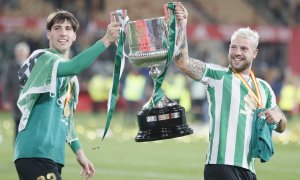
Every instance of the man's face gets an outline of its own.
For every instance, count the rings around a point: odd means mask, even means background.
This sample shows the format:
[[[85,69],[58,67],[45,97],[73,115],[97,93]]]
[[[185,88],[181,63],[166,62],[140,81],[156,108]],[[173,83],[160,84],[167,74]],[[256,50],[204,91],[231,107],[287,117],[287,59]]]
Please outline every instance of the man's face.
[[[248,38],[236,37],[237,38],[233,39],[229,47],[228,59],[230,64],[233,69],[240,73],[244,73],[242,72],[248,73],[248,72],[251,68],[253,59],[256,57],[258,51],[254,46],[253,42],[249,39]]]
[[[47,31],[47,37],[49,40],[50,48],[53,49],[57,50],[62,53],[68,52],[72,44],[76,39],[76,34],[73,29],[71,25],[68,21],[65,21],[61,23],[55,23],[50,30]]]

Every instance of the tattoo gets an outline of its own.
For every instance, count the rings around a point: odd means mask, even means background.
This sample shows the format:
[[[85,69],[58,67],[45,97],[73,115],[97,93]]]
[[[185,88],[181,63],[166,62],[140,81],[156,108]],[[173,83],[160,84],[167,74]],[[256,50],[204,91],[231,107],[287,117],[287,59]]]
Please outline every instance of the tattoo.
[[[200,80],[204,74],[206,68],[206,64],[203,62],[199,60],[191,58],[189,58],[187,70],[186,72],[191,78],[196,80]]]
[[[179,65],[183,72],[184,72],[190,77],[193,79],[198,81],[201,80],[201,79],[204,74],[206,68],[206,64],[203,61],[196,59],[188,57],[187,52],[186,54],[187,49],[183,50],[176,56],[175,57],[175,61],[177,61],[177,64],[181,64]]]
[[[180,61],[183,57],[183,52],[180,52],[179,54],[175,56],[175,61]]]
[[[185,33],[184,34],[182,28],[180,31],[179,29],[179,33],[178,36],[176,40],[176,45],[180,44],[179,45],[179,49],[183,49],[189,47],[187,45],[187,41]]]
[[[176,45],[179,45],[179,50],[180,50],[179,54],[175,55],[175,61],[178,66],[190,77],[195,80],[201,80],[201,79],[204,74],[206,68],[206,64],[203,61],[195,59],[189,57],[188,52],[188,46],[186,36],[186,32],[183,32],[182,28],[181,30],[176,41]]]

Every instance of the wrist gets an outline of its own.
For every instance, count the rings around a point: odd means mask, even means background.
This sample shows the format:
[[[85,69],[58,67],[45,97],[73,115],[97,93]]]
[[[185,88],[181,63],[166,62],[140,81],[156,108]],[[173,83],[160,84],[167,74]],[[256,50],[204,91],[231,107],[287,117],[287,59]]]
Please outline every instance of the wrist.
[[[77,140],[72,142],[71,142],[70,146],[73,152],[76,153],[77,153],[77,151],[81,149],[81,145],[79,141]]]
[[[105,37],[104,36],[101,40],[102,42],[106,48],[110,46],[111,44],[111,42]]]
[[[279,124],[285,117],[285,116],[283,112],[281,112],[281,116],[278,122]]]

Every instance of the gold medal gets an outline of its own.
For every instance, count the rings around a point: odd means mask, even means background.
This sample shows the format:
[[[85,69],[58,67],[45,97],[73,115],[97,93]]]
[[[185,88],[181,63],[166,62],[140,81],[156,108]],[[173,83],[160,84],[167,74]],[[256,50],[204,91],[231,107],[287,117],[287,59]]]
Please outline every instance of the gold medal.
[[[255,93],[251,87],[246,81],[240,73],[238,73],[235,71],[233,71],[236,76],[241,80],[246,87],[250,93],[251,95],[257,103],[257,106],[260,108],[262,108],[262,99],[259,88],[257,83],[256,78],[252,70],[251,70],[249,74],[252,81],[255,87]]]
[[[64,107],[64,117],[68,118],[70,115],[70,108],[68,104]]]
[[[69,83],[67,95],[66,101],[65,99],[64,111],[63,113],[65,118],[68,118],[70,115],[71,111],[69,103],[71,98],[71,83]]]

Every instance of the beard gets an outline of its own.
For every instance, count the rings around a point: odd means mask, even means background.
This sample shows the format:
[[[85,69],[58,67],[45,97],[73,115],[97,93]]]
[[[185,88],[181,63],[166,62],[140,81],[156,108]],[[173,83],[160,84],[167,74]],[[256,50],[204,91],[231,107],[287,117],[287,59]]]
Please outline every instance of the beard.
[[[251,64],[252,63],[248,61],[243,57],[244,58],[240,58],[242,59],[238,61],[234,61],[234,58],[229,56],[228,58],[230,66],[236,71],[236,72],[241,73],[250,68]]]

